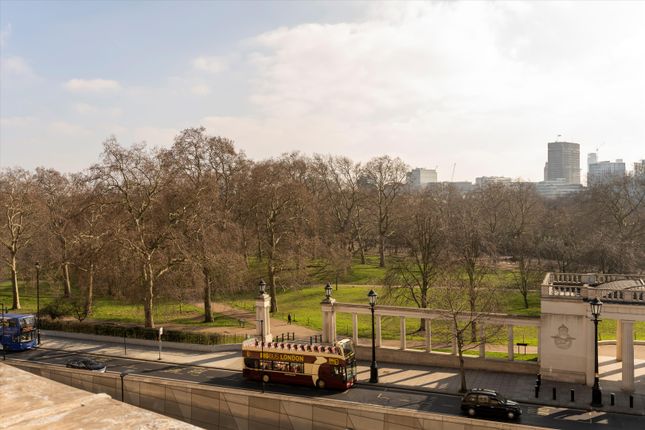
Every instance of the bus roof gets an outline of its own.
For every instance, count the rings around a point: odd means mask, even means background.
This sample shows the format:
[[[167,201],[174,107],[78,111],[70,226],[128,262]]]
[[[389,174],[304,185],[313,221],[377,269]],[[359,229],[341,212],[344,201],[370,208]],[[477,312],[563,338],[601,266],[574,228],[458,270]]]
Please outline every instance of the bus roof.
[[[32,317],[35,315],[31,314],[20,314],[8,313],[4,313],[4,317],[7,318],[17,318],[28,317]],[[1,317],[3,315],[1,314],[0,314]]]

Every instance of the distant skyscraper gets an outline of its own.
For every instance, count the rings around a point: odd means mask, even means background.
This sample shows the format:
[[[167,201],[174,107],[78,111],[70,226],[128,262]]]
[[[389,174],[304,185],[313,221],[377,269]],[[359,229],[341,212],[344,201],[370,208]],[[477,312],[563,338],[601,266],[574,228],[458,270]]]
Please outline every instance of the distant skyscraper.
[[[587,156],[587,164],[588,168],[591,164],[594,164],[598,162],[597,153],[589,153]]]
[[[430,169],[416,168],[408,173],[408,184],[417,187],[430,183],[437,183],[437,173],[435,169]]]
[[[645,159],[644,159],[634,163],[634,176],[645,176]]]
[[[626,175],[626,167],[624,162],[619,158],[616,162],[604,161],[589,164],[589,169],[587,175],[587,185],[590,186],[609,181],[616,178],[622,177]]]
[[[580,145],[577,143],[555,141],[557,142],[548,142],[548,160],[545,166],[545,181],[552,181],[560,179],[564,179],[565,183],[570,184],[580,184]]]

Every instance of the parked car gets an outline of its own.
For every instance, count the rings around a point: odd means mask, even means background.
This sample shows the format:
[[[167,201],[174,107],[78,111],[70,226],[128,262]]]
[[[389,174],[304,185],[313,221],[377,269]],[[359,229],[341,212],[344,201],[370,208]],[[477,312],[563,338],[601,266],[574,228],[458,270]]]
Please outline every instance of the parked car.
[[[509,400],[494,390],[474,388],[468,391],[464,396],[461,403],[461,409],[472,417],[477,415],[488,416],[503,416],[511,420],[519,418],[522,412],[521,408],[517,402]]]
[[[87,358],[76,358],[70,360],[66,362],[66,367],[70,368],[88,370],[104,373],[106,370],[106,364],[102,362]]]

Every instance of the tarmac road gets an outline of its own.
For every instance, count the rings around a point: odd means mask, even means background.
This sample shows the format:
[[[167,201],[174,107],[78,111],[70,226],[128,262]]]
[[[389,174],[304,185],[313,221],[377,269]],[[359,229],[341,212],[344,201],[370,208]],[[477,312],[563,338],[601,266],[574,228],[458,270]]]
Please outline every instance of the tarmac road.
[[[245,380],[239,371],[198,366],[149,361],[41,348],[16,354],[10,354],[7,358],[7,365],[16,360],[24,360],[63,365],[71,358],[80,356],[91,357],[107,363],[108,371],[121,372],[126,371],[133,374],[178,380],[257,391],[264,390],[268,392],[307,397],[328,398],[344,401],[366,403],[390,407],[404,408],[450,415],[460,415],[460,397],[456,395],[443,394],[407,388],[391,387],[361,383],[349,390],[343,392],[323,391],[310,387],[290,386],[274,384],[267,384],[263,387],[257,382]],[[641,430],[645,429],[645,417],[618,413],[592,412],[576,409],[543,406],[523,403],[522,407],[523,413],[520,422],[524,424],[557,429],[626,429]]]

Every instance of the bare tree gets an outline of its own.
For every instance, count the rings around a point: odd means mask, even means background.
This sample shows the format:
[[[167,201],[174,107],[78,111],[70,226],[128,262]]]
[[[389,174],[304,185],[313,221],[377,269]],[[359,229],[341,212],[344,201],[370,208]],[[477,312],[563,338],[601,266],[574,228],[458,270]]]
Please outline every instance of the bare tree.
[[[430,189],[426,189],[403,196],[400,207],[402,212],[396,234],[400,236],[407,249],[407,253],[405,257],[393,259],[393,262],[386,275],[386,284],[391,286],[390,292],[396,296],[398,292],[404,293],[420,308],[428,308],[430,289],[435,283],[447,263],[448,251],[445,205],[446,201],[441,193]],[[425,321],[421,320],[419,331],[425,330]]]
[[[11,169],[0,172],[0,208],[2,209],[4,222],[0,231],[0,242],[4,247],[3,260],[11,271],[12,293],[12,309],[21,309],[18,278],[17,255],[31,240],[35,231],[36,214],[33,178],[29,173],[22,169]]]
[[[181,214],[180,210],[173,210],[170,206],[176,202],[172,195],[163,195],[173,180],[175,172],[162,153],[157,152],[149,153],[143,145],[135,145],[129,149],[121,148],[113,137],[104,144],[103,162],[93,168],[96,176],[107,190],[114,194],[117,204],[124,210],[123,225],[119,239],[124,248],[128,250],[138,263],[140,268],[141,284],[144,292],[143,297],[146,327],[154,327],[153,314],[155,291],[155,282],[175,264],[179,261],[170,248],[171,228]]]
[[[408,168],[403,161],[398,158],[393,159],[388,156],[381,156],[370,160],[364,167],[363,173],[370,191],[370,199],[369,203],[372,207],[376,221],[378,239],[379,261],[380,267],[385,267],[385,252],[386,240],[392,233],[392,210],[400,191],[405,184],[407,172]]]

